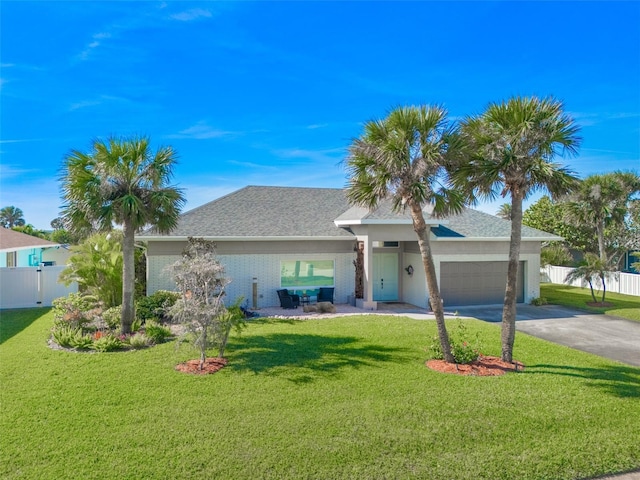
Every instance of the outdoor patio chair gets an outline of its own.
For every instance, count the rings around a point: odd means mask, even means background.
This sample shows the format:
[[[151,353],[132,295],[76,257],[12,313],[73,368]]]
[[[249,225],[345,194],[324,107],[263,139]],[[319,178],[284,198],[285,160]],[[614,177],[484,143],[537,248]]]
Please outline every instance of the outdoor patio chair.
[[[317,302],[329,302],[333,304],[334,302],[334,287],[320,287],[319,290],[317,297]]]
[[[290,294],[287,289],[281,289],[276,291],[279,297],[280,303],[281,308],[286,309],[292,309],[297,308],[300,304],[300,299],[299,295],[294,294]]]

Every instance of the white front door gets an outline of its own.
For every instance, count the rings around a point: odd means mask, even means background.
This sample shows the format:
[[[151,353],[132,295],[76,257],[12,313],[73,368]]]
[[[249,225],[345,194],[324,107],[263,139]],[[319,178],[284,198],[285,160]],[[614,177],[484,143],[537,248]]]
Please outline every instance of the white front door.
[[[398,301],[398,253],[375,253],[373,256],[373,301]]]

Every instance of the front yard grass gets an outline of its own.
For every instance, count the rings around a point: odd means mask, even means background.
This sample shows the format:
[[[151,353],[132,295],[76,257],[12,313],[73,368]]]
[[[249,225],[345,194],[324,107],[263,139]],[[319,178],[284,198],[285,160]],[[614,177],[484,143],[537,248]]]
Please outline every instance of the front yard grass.
[[[596,307],[588,306],[587,303],[593,301],[591,296],[590,289],[557,284],[545,283],[540,284],[540,296],[545,298],[551,304],[560,305],[598,313],[603,313],[620,317],[636,321],[640,321],[640,297],[609,292],[606,293],[605,301],[613,305],[609,307]],[[600,300],[597,291],[595,296]]]
[[[356,479],[575,479],[640,468],[640,370],[518,333],[514,358],[525,363],[525,371],[498,377],[461,377],[434,372],[425,367],[427,346],[437,332],[433,321],[373,315],[299,321],[255,319],[241,335],[233,335],[227,348],[229,366],[211,376],[190,376],[174,371],[176,363],[197,356],[192,350],[175,348],[174,342],[139,351],[91,354],[51,350],[45,345],[53,316],[44,309],[41,316],[23,328],[14,324],[24,320],[13,312],[0,312],[0,477],[6,479],[31,478],[110,478]],[[485,354],[499,354],[500,326],[466,319],[469,336],[479,335]],[[4,341],[5,330],[14,334]]]

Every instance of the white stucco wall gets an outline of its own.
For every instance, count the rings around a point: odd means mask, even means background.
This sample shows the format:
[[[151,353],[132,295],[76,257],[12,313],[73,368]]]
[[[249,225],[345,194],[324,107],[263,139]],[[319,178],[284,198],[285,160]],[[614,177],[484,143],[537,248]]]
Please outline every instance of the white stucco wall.
[[[218,255],[218,259],[225,266],[226,274],[232,281],[227,288],[228,303],[232,303],[237,297],[242,296],[249,301],[249,306],[252,307],[252,283],[255,276],[258,281],[258,307],[279,306],[279,301],[276,291],[280,286],[280,261],[285,260],[334,260],[335,266],[335,303],[347,303],[347,295],[352,295],[354,291],[355,279],[355,270],[352,262],[355,258],[355,253],[341,253],[339,254],[302,254]],[[157,255],[148,257],[147,274],[147,293],[151,294],[159,289],[170,290],[175,290],[175,284],[165,270],[166,266],[178,260],[178,255]]]

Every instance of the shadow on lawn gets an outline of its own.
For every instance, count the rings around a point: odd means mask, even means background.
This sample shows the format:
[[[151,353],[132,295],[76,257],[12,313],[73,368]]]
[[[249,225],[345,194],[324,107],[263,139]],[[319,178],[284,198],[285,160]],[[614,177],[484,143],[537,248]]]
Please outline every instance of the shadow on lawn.
[[[19,333],[30,325],[36,320],[49,312],[50,308],[41,308],[12,309],[0,310],[0,345]]]
[[[361,339],[354,337],[335,337],[306,334],[271,334],[262,336],[234,338],[234,353],[228,368],[241,371],[249,371],[259,374],[291,376],[290,380],[296,383],[310,383],[320,376],[335,375],[339,370],[347,368],[359,368],[365,366],[374,366],[382,362],[406,363],[410,360],[405,349],[360,343]],[[285,369],[279,367],[290,367]]]
[[[604,366],[600,368],[577,367],[565,365],[536,364],[538,365],[527,365],[523,373],[526,374],[532,374],[549,373],[559,375],[569,376],[586,379],[588,387],[601,389],[610,394],[624,398],[640,398],[640,368],[623,366]]]

